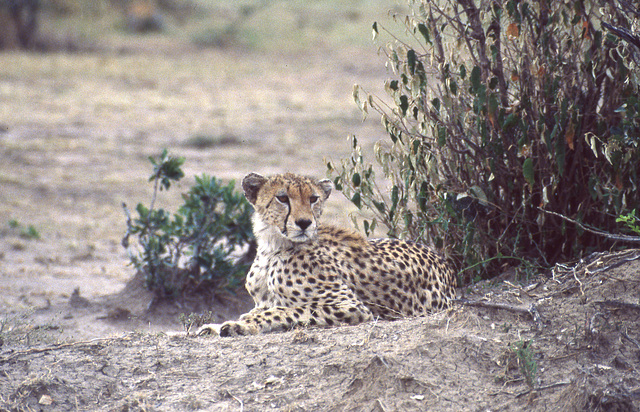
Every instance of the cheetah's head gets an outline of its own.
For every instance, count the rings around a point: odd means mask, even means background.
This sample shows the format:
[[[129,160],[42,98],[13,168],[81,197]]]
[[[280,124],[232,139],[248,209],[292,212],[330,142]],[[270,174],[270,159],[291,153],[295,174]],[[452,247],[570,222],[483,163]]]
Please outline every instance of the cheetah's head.
[[[255,209],[253,221],[254,225],[254,233],[257,238],[272,237],[282,240],[287,239],[293,242],[305,242],[313,238],[317,233],[318,220],[321,215],[324,203],[334,186],[330,180],[317,180],[289,173],[266,177],[255,173],[251,173],[242,180],[242,186],[246,197]]]

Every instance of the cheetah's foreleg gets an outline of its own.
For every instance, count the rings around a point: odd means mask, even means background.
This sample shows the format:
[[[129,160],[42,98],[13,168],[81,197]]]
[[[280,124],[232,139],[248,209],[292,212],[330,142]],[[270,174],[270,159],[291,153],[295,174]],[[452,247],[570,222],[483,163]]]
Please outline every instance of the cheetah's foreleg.
[[[228,321],[220,325],[204,325],[199,329],[198,334],[208,334],[219,331],[220,336],[228,336],[249,335],[268,332],[290,330],[297,326],[331,326],[343,324],[353,325],[372,320],[373,316],[368,308],[358,301],[343,301],[334,303],[319,303],[313,302],[307,305],[292,307],[279,306],[261,309],[255,309],[241,316],[238,321]]]

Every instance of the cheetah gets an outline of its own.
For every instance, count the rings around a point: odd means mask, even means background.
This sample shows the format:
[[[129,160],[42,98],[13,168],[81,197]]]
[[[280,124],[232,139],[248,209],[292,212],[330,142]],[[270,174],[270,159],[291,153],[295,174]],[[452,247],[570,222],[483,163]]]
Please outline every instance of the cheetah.
[[[246,279],[246,288],[255,301],[255,307],[236,321],[228,321],[220,325],[204,325],[196,332],[201,335],[219,332],[220,336],[234,336],[288,330],[296,326],[317,326],[354,325],[375,319],[395,319],[408,316],[421,316],[434,310],[447,308],[455,295],[456,277],[444,259],[425,246],[396,239],[367,239],[356,231],[319,224],[324,204],[334,187],[330,180],[318,180],[289,173],[266,177],[251,172],[241,181],[245,196],[254,207],[253,228],[257,243],[257,254]]]

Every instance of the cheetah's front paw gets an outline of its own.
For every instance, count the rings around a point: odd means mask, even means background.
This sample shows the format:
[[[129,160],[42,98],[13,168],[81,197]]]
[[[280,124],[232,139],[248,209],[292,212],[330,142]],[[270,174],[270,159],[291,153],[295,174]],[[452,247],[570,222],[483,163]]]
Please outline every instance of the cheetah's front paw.
[[[246,323],[248,322],[240,321],[228,321],[222,324],[219,331],[219,336],[224,337],[237,336],[258,334],[260,331],[258,327],[254,324]]]
[[[220,324],[204,324],[197,330],[196,335],[197,336],[214,335],[220,335],[221,326],[223,326]]]

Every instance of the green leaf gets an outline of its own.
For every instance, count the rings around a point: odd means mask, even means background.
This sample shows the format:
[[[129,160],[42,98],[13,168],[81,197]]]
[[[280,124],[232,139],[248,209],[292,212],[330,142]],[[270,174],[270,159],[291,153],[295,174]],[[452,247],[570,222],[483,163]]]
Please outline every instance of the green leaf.
[[[438,135],[438,143],[439,147],[443,147],[446,143],[447,139],[446,132],[446,128],[443,126],[439,126],[437,127]]]
[[[556,139],[555,155],[558,171],[559,176],[563,176],[564,172],[565,163],[566,151],[565,143],[563,139]]]
[[[438,98],[434,98],[432,101],[432,104],[437,113],[438,112],[440,111],[440,100]]]
[[[342,186],[341,179],[339,176],[334,179],[334,185],[336,190],[338,191],[342,191],[343,187]]]
[[[429,187],[428,183],[423,181],[420,186],[420,190],[417,198],[419,207],[424,214],[427,210],[427,204]]]
[[[534,182],[534,175],[533,160],[530,158],[526,158],[523,164],[523,174],[525,179],[529,184],[529,185],[533,186]]]
[[[417,155],[421,145],[421,141],[417,139],[416,139],[412,142],[412,146],[411,153],[415,155]]]
[[[372,235],[377,225],[377,222],[374,218],[371,222],[370,227],[370,232]]]
[[[451,92],[454,96],[457,95],[458,89],[457,83],[453,80],[451,80],[449,86],[449,88]]]
[[[139,215],[142,219],[146,219],[147,216],[149,212],[148,208],[145,207],[142,203],[138,203],[138,204],[136,207],[136,209]]]
[[[355,192],[352,198],[351,199],[352,203],[359,209],[361,209],[362,206],[361,201],[361,196],[359,192]]]
[[[418,30],[424,39],[427,43],[431,44],[431,37],[429,34],[429,29],[423,24],[425,23],[421,23],[419,24],[418,25]]]
[[[399,190],[397,185],[394,185],[392,189],[391,198],[392,204],[391,209],[393,212],[396,208],[399,200]]]
[[[356,172],[356,173],[353,174],[352,178],[352,182],[356,188],[357,187],[360,186],[361,180],[360,174]]]
[[[481,71],[479,67],[478,66],[474,66],[472,70],[470,79],[471,87],[471,91],[475,94],[480,87],[481,83]]]
[[[479,186],[477,185],[473,185],[469,190],[473,195],[481,204],[485,206],[488,205],[488,199],[486,194],[483,189]]]
[[[512,113],[505,117],[503,125],[503,130],[507,131],[517,123],[519,119],[519,116],[514,113]]]
[[[499,107],[498,99],[496,95],[494,94],[490,94],[488,102],[488,109],[489,113],[496,115],[497,115],[498,105]]]
[[[497,61],[498,57],[498,52],[499,52],[498,48],[494,45],[491,45],[490,48],[492,56],[492,59],[494,62]]]
[[[378,211],[379,212],[383,214],[384,212],[385,214],[385,205],[383,202],[379,202],[374,199],[372,199],[372,202]]]
[[[403,96],[400,96],[400,102],[399,106],[402,112],[402,115],[405,116],[409,106],[408,99],[409,98],[405,95],[401,95]]]
[[[409,69],[409,70],[412,75],[415,74],[416,62],[417,58],[416,57],[416,52],[412,49],[411,49],[407,51],[407,62]]]

